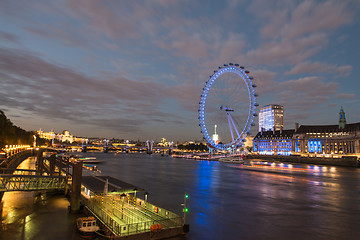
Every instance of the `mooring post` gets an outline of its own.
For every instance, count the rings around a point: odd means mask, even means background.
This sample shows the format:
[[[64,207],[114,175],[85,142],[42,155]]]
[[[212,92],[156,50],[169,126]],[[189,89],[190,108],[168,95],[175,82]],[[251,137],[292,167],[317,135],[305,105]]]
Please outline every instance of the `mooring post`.
[[[66,196],[68,193],[68,189],[69,191],[68,187],[69,171],[69,162],[70,158],[68,157],[66,157],[66,170],[65,174],[66,178],[65,193]]]
[[[83,163],[80,161],[79,161],[74,164],[73,169],[72,181],[71,200],[70,202],[71,206],[71,212],[73,212],[74,213],[79,211],[80,209],[80,199],[81,189],[82,171],[82,167]]]
[[[49,168],[50,172],[50,175],[53,176],[55,172],[55,168],[56,156],[57,155],[53,154],[49,157],[50,166],[50,170]]]
[[[39,173],[39,175],[42,175],[43,173],[43,151],[40,149],[39,149],[36,154],[36,160],[37,166]]]

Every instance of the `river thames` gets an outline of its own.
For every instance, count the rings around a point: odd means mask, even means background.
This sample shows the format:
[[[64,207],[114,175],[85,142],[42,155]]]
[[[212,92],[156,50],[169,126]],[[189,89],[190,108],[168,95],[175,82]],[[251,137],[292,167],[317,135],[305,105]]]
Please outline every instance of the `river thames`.
[[[255,171],[247,169],[239,169],[237,164],[231,164],[214,161],[197,161],[166,156],[141,154],[87,153],[81,155],[89,157],[95,157],[104,163],[98,165],[102,175],[108,175],[143,188],[149,193],[148,201],[182,216],[182,207],[185,191],[189,196],[187,203],[189,210],[185,220],[190,226],[190,232],[184,237],[176,238],[189,240],[208,239],[356,239],[358,235],[358,228],[360,221],[360,169],[354,168],[312,166],[308,165],[299,166],[305,171],[284,170],[280,172],[266,171]],[[80,239],[79,235],[75,231],[74,223],[76,216],[70,216],[66,210],[68,204],[63,196],[45,195],[45,199],[35,200],[34,194],[28,193],[6,193],[4,199],[3,229],[0,235],[0,239],[6,239],[13,234],[14,239]],[[24,228],[25,222],[35,218],[32,231],[37,233],[28,235],[16,228]],[[47,227],[42,224],[48,222],[47,217],[59,226]],[[49,228],[55,229],[58,233],[55,238]],[[58,212],[53,213],[54,206],[58,206]],[[139,196],[144,197],[141,192]]]

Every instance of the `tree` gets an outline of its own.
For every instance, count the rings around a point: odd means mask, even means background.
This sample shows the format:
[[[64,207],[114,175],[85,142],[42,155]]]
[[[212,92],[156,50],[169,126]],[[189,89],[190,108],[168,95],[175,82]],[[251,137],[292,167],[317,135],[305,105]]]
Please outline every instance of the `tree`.
[[[2,110],[0,110],[0,148],[4,148],[6,144],[7,145],[30,145],[32,142],[34,133],[32,132],[26,131],[20,127],[14,126],[12,122],[7,118]]]

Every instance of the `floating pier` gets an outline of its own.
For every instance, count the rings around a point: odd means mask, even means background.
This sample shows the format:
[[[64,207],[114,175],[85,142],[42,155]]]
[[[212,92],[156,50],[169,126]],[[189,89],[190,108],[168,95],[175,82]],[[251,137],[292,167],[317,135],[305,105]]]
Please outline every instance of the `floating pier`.
[[[87,212],[95,216],[99,221],[103,228],[107,228],[107,234],[116,239],[160,239],[172,237],[185,234],[184,229],[187,230],[183,225],[183,218],[178,215],[160,207],[147,202],[147,193],[144,194],[144,200],[135,196],[140,192],[146,192],[142,188],[129,184],[115,178],[108,176],[82,176],[81,201]]]

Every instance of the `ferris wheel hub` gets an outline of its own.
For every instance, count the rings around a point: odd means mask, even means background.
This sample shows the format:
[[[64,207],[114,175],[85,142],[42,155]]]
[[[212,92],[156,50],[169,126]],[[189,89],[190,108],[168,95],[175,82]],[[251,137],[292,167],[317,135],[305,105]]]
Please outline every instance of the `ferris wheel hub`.
[[[233,112],[234,110],[234,109],[223,106],[222,107],[221,105],[220,110],[225,110],[223,111],[230,112],[230,111]]]

